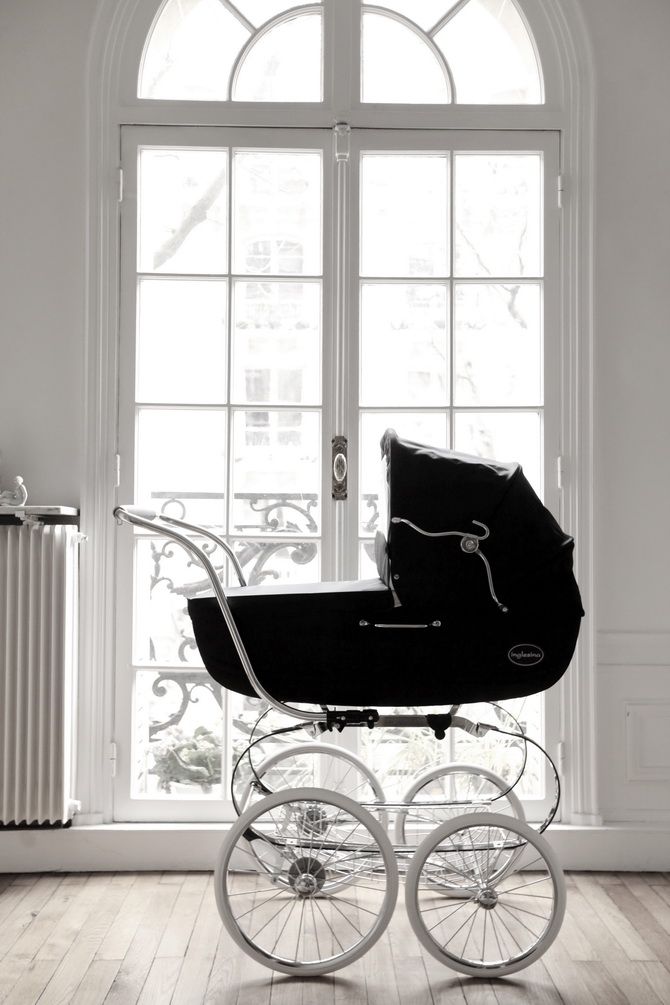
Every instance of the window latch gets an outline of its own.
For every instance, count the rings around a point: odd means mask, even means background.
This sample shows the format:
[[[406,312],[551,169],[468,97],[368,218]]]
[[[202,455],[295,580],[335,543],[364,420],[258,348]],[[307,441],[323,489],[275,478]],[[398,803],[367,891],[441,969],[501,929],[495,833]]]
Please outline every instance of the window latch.
[[[332,438],[332,478],[331,493],[333,499],[339,501],[347,499],[348,491],[348,461],[347,454],[348,442],[345,436],[340,435]]]

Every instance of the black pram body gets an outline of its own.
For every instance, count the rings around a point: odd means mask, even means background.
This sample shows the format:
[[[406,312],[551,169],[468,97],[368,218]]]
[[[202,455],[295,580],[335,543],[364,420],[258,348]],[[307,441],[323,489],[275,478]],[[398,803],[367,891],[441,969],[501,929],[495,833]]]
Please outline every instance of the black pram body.
[[[388,518],[375,541],[379,579],[353,582],[243,587],[226,590],[227,599],[256,674],[267,691],[284,701],[347,706],[428,706],[518,697],[548,689],[563,675],[573,654],[583,611],[572,569],[573,544],[538,498],[517,464],[505,464],[405,441],[389,429],[382,439],[382,454],[386,461]],[[189,599],[188,606],[198,647],[209,674],[226,688],[248,695],[253,694],[214,596]]]

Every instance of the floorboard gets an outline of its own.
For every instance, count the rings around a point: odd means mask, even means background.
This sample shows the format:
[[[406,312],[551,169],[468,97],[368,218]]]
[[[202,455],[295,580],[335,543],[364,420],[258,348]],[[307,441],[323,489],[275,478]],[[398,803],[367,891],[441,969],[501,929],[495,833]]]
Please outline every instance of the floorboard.
[[[157,1002],[175,1005],[578,1005],[670,1005],[670,876],[666,873],[595,873],[567,874],[567,914],[559,936],[542,958],[526,969],[502,980],[479,980],[462,976],[441,965],[415,939],[400,896],[391,924],[368,954],[349,966],[325,977],[299,979],[272,972],[245,955],[220,924],[209,873],[185,873],[0,875],[0,1005],[140,1005]]]

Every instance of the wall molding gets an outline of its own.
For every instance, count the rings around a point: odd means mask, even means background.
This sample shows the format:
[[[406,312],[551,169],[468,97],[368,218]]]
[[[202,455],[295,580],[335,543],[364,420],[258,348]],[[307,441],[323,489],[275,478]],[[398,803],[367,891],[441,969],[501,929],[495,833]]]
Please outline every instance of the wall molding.
[[[626,782],[670,782],[670,701],[659,700],[654,702],[637,700],[625,701],[626,775]]]
[[[611,666],[627,666],[670,667],[670,632],[601,631],[597,633],[596,654],[598,667],[602,669]]]

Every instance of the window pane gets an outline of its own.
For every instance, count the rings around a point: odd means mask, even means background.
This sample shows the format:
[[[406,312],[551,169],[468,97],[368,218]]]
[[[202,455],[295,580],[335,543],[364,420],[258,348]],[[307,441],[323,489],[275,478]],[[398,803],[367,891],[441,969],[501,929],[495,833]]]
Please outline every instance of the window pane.
[[[446,447],[448,443],[448,420],[445,412],[389,412],[361,412],[360,471],[360,522],[362,535],[374,534],[379,527],[380,494],[383,488],[385,476],[381,458],[380,439],[387,428],[393,428],[400,437],[428,445]]]
[[[445,155],[362,154],[361,162],[361,274],[373,276],[421,277],[444,276],[448,274],[448,163]]]
[[[542,102],[542,86],[538,63],[530,34],[515,5],[509,0],[502,3],[498,0],[469,0],[435,37],[452,71],[456,92],[455,99],[460,103],[513,104]]]
[[[497,277],[542,276],[542,154],[456,154],[455,159],[455,237],[455,271],[457,275]]]
[[[446,287],[429,284],[376,284],[364,283],[361,290],[361,402],[368,405],[445,405],[448,399],[448,312]]]
[[[218,0],[168,0],[155,25],[146,48],[140,73],[139,96],[143,98],[193,100],[227,100],[230,70],[238,53],[250,36],[249,30]]]
[[[287,404],[318,404],[320,400],[320,343],[321,289],[319,283],[271,282],[238,282],[234,289],[233,399],[237,402]]]
[[[528,479],[537,493],[542,498],[542,426],[540,412],[477,412],[455,413],[455,449],[466,454],[507,462],[517,462],[521,464]]]
[[[233,270],[239,274],[280,275],[319,275],[321,270],[321,156],[319,152],[287,151],[236,151],[234,155],[233,196]]]
[[[132,794],[134,798],[170,798],[225,799],[222,783],[223,718],[221,708],[221,688],[204,672],[184,675],[177,672],[162,674],[151,671],[139,671],[135,678],[134,700]]]
[[[235,78],[232,95],[234,100],[245,101],[319,102],[323,100],[322,75],[322,21],[320,12],[300,15],[278,23],[259,36],[243,58]]]
[[[195,593],[212,589],[202,568],[194,563],[184,549],[167,539],[155,535],[150,537],[139,536],[135,537],[135,584],[133,663],[138,664],[158,664],[177,667],[202,666],[202,661],[195,643],[192,624],[188,613],[184,588]],[[214,556],[215,566],[220,567],[220,553]],[[200,546],[204,539],[195,539]]]
[[[317,412],[264,410],[236,412],[234,416],[233,532],[252,536],[281,533],[301,535],[318,533],[320,516],[320,416]]]
[[[226,401],[227,284],[224,280],[140,279],[138,294],[137,400],[144,402],[217,403]]]
[[[224,411],[204,409],[155,409],[139,409],[138,417],[136,469],[136,493],[138,502],[160,510],[170,500],[174,500],[166,511],[171,515],[205,526],[225,526],[225,511],[224,498],[226,474],[226,416]]]
[[[404,103],[447,103],[451,100],[447,75],[438,57],[425,40],[415,31],[392,17],[374,13],[364,13],[362,20],[362,63],[361,98],[363,102]]]
[[[448,11],[456,5],[459,0],[366,0],[366,6],[380,6],[396,11],[426,30],[433,28]]]
[[[139,270],[143,272],[209,273],[225,273],[227,266],[227,150],[195,150],[181,149],[141,149],[139,163]]]
[[[290,582],[318,582],[320,578],[320,541],[274,541],[238,540],[231,542],[242,566],[249,585],[257,585]]]
[[[375,548],[374,541],[363,541],[359,543],[359,579],[377,579],[379,575],[375,558]]]
[[[455,284],[455,393],[456,405],[542,405],[542,347],[541,290],[539,285],[527,283],[514,285],[490,284]]]

